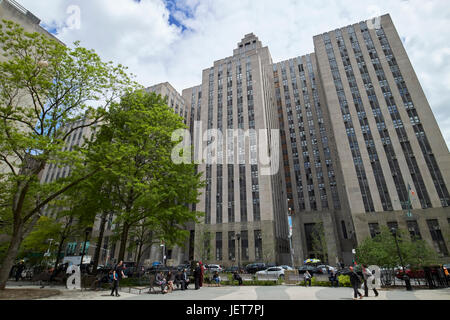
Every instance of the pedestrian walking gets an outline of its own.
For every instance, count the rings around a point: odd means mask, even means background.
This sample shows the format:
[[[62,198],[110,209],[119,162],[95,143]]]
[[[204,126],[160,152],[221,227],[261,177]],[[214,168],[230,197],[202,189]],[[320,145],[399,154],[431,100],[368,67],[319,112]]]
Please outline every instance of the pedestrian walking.
[[[352,299],[356,300],[358,295],[362,300],[363,296],[359,291],[358,289],[361,285],[361,279],[359,275],[357,274],[352,266],[349,267],[350,271],[350,281],[354,291],[354,298]]]
[[[15,278],[16,282],[23,277],[22,276],[22,272],[24,271],[25,267],[24,260],[21,260],[17,266],[15,272]]]
[[[123,272],[123,261],[121,261],[114,267],[113,272],[113,285],[111,293],[111,296],[114,296],[114,291],[117,298],[118,297],[120,296],[118,292],[119,287],[119,283],[122,278],[125,278],[125,276]]]
[[[308,282],[310,287],[311,287],[311,279],[312,277],[308,270],[306,270],[304,274],[304,281],[305,287],[307,286],[307,282]]]
[[[375,277],[373,273],[368,267],[367,265],[363,265],[363,270],[362,268],[364,280],[364,296],[366,297],[370,296],[368,295],[369,289],[372,289],[376,297],[378,296],[378,292],[375,287],[375,284],[373,283],[375,279]]]
[[[201,268],[199,264],[200,263],[196,263],[196,267],[194,271],[194,278],[195,286],[195,290],[197,290],[201,287],[200,286]]]

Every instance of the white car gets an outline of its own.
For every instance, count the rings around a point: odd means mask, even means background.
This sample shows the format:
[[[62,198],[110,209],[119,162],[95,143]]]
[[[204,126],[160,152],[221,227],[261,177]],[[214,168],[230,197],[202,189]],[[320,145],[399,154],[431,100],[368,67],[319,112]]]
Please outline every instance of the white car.
[[[222,272],[223,268],[219,265],[215,264],[208,264],[207,269],[213,272],[217,271],[218,272]]]
[[[285,270],[293,270],[293,268],[289,266],[285,265],[284,265],[279,266],[281,267]]]
[[[271,267],[265,270],[260,271],[256,272],[256,275],[276,275],[278,279],[279,278],[284,278],[284,274],[285,270],[284,268],[280,266],[275,266],[277,267]]]

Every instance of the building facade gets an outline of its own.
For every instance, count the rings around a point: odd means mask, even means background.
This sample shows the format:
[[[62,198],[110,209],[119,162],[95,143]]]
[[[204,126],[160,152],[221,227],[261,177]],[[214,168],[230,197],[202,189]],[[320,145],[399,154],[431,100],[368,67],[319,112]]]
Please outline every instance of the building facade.
[[[450,161],[448,149],[399,36],[388,14],[313,37],[316,52],[273,64],[269,51],[253,34],[249,34],[239,43],[232,56],[215,62],[213,67],[203,71],[202,86],[183,90],[183,97],[196,113],[191,119],[200,119],[203,132],[212,128],[222,131],[224,143],[218,147],[218,153],[208,151],[208,146],[222,140],[209,135],[199,140],[208,157],[224,161],[226,152],[230,147],[227,129],[280,129],[280,170],[272,176],[261,176],[257,165],[233,164],[207,161],[198,165],[208,183],[196,210],[205,211],[205,221],[195,228],[196,258],[227,265],[256,261],[302,264],[303,260],[317,255],[313,247],[312,233],[316,224],[323,224],[328,263],[352,263],[352,250],[367,237],[376,235],[382,225],[409,230],[410,236],[424,238],[444,259],[448,259],[450,210],[448,193]],[[235,142],[237,157],[251,155],[253,149],[251,144]],[[290,252],[287,221],[288,211],[292,218],[292,250]],[[198,104],[198,92],[204,96]]]
[[[382,226],[409,230],[410,236],[425,239],[444,259],[449,260],[450,210],[450,156],[445,142],[400,38],[389,15],[379,17],[315,36],[313,53],[274,63],[267,47],[252,33],[245,35],[229,57],[215,61],[211,67],[202,71],[202,83],[178,93],[168,82],[155,85],[146,89],[166,97],[168,106],[185,119],[194,146],[193,159],[206,182],[198,203],[191,208],[205,213],[202,223],[185,225],[191,234],[184,248],[166,248],[165,253],[157,243],[143,255],[148,262],[161,261],[164,255],[174,265],[191,260],[200,260],[227,266],[257,262],[301,265],[305,259],[318,256],[313,244],[313,234],[316,226],[323,225],[328,264],[351,263],[353,259],[352,250],[367,237],[374,237]],[[119,249],[106,238],[103,247],[113,261]],[[53,174],[50,167],[42,179],[53,179]],[[131,261],[135,258],[131,251],[126,258]],[[115,228],[110,217],[108,230]],[[270,161],[261,156],[266,153]],[[292,220],[291,232],[288,217]]]

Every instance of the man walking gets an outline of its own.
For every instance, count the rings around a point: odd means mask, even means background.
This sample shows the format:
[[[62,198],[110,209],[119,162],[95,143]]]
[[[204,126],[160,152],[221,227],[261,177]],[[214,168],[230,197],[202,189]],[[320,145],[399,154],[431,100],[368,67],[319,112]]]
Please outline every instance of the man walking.
[[[125,278],[125,276],[123,272],[123,261],[121,260],[115,267],[113,271],[113,288],[112,286],[111,296],[114,296],[114,291],[117,298],[118,297],[120,296],[118,292],[119,287],[119,283],[120,279]]]
[[[21,260],[17,266],[16,271],[15,278],[16,282],[18,281],[20,281],[18,280],[22,278],[22,272],[24,271],[25,267],[24,260]]]
[[[352,266],[349,267],[350,271],[350,281],[354,291],[354,298],[352,298],[356,301],[358,294],[361,300],[363,297],[363,295],[359,292],[358,288],[360,287],[361,283],[361,279]]]

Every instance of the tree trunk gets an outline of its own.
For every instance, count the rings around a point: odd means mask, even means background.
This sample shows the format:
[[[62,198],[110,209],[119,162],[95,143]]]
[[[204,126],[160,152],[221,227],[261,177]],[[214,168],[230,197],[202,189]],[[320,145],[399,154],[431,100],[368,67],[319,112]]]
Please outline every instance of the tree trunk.
[[[5,257],[2,264],[2,268],[0,270],[0,290],[5,290],[7,279],[8,281],[9,274],[19,251],[20,246],[22,241],[22,233],[23,225],[19,224],[15,229],[12,236],[11,241],[9,246]]]
[[[118,262],[122,260],[123,261],[124,259],[127,241],[128,241],[128,235],[130,227],[131,226],[127,223],[125,221],[123,227],[122,231],[119,254],[118,258]]]
[[[140,267],[140,263],[142,252],[143,242],[140,242],[139,245],[139,249],[137,257],[137,263],[136,261],[137,267],[138,268]]]
[[[58,265],[60,261],[60,254],[64,245],[64,243],[66,239],[66,235],[64,234],[63,234],[60,239],[60,242],[58,248],[56,259],[54,267],[54,272],[53,270],[52,277],[51,276],[52,280],[57,274]]]
[[[107,219],[108,213],[109,212],[103,212],[101,219],[99,230],[99,233],[97,241],[94,255],[93,266],[93,273],[97,275],[97,270],[100,254],[101,246],[103,241],[103,237]]]

